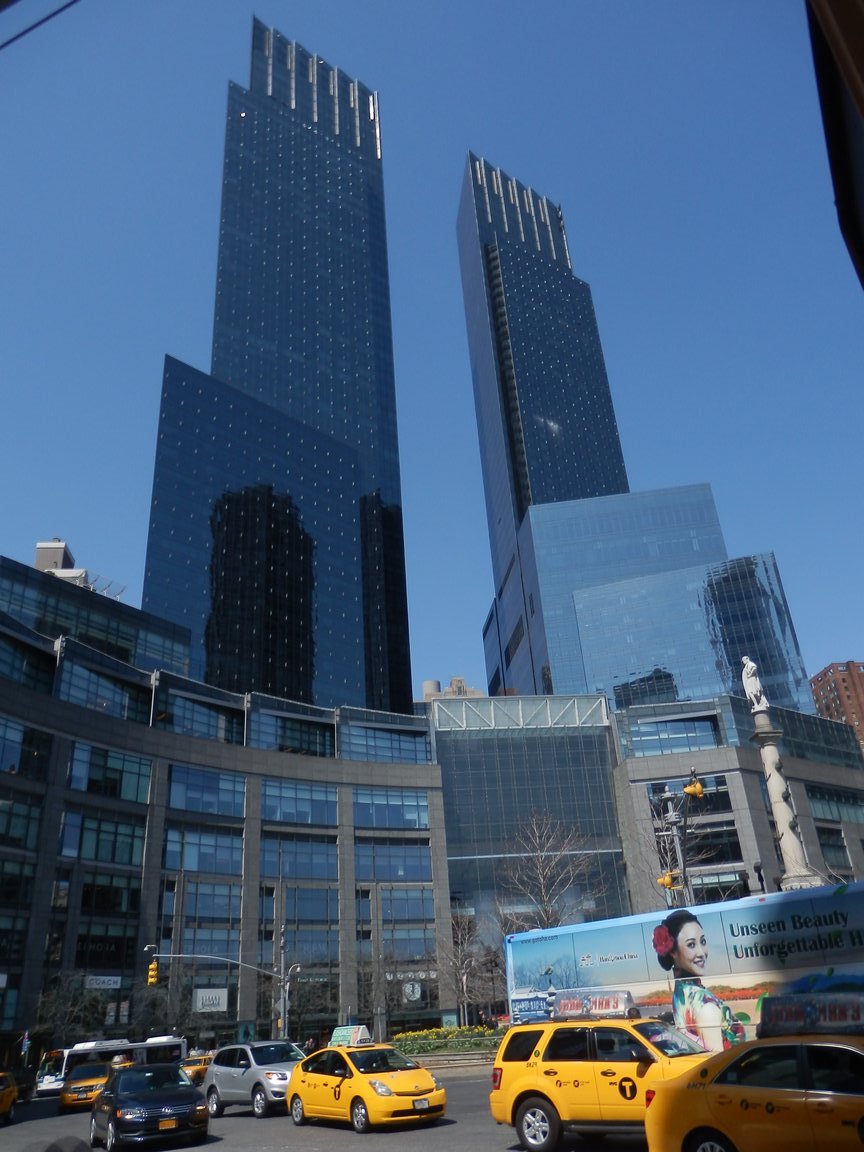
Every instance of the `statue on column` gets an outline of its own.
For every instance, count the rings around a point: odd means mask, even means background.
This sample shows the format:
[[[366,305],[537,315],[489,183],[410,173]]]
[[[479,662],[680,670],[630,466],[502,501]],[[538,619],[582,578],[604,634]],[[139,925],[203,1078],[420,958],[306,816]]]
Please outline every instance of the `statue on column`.
[[[742,659],[742,684],[747,698],[751,704],[751,713],[767,711],[769,706],[759,679],[756,664],[745,655]]]

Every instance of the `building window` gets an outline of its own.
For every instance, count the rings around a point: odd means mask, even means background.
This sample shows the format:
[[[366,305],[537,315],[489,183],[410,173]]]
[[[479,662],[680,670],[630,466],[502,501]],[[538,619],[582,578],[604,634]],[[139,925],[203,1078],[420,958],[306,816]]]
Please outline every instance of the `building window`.
[[[0,840],[5,846],[33,850],[37,849],[41,817],[41,801],[29,802],[0,788]]]
[[[343,759],[354,760],[366,760],[378,762],[423,764],[431,762],[431,751],[428,730],[424,727],[412,730],[381,728],[366,725],[346,723],[340,730],[340,754]]]
[[[143,803],[148,801],[151,769],[151,760],[76,742],[73,746],[69,767],[68,785],[71,789],[87,792],[91,794]]]
[[[144,823],[134,823],[93,816],[84,816],[81,822],[81,828],[78,857],[83,860],[140,866],[143,859],[144,837]]]
[[[141,876],[131,876],[114,873],[86,872],[83,877],[81,907],[82,916],[137,916],[140,910]]]
[[[845,840],[842,829],[838,828],[817,825],[816,829],[818,841],[826,864],[829,868],[847,871],[851,870],[851,865]]]
[[[382,923],[425,922],[434,922],[434,894],[432,888],[420,887],[411,887],[401,888],[381,887],[379,894]]]
[[[290,887],[285,889],[284,920],[286,924],[294,924],[317,923],[338,926],[339,920],[339,892],[335,887]]]
[[[864,792],[854,792],[850,790],[836,789],[807,784],[806,791],[814,818],[842,822],[864,823]]]
[[[335,827],[337,823],[337,791],[336,786],[265,778],[262,782],[261,802],[263,819],[274,822]]]
[[[428,796],[425,791],[410,789],[354,788],[354,825],[359,828],[403,829],[412,828],[425,829],[429,828]]]
[[[6,773],[37,781],[45,780],[52,739],[48,733],[24,726],[13,721],[0,719],[0,773]]]
[[[219,875],[242,875],[243,838],[241,833],[226,831],[220,832],[192,827],[169,827],[166,831],[164,867],[172,871],[201,872]]]
[[[183,765],[172,764],[170,770],[169,803],[173,809],[203,813],[243,817],[245,809],[245,777],[239,773],[225,773],[214,770]]]
[[[289,837],[261,837],[261,876],[270,878],[334,880],[338,879],[338,855],[336,839],[332,837],[310,835]]]
[[[355,845],[355,869],[356,879],[361,882],[404,881],[432,881],[431,855],[428,843],[419,843],[415,841],[383,840],[358,840]]]

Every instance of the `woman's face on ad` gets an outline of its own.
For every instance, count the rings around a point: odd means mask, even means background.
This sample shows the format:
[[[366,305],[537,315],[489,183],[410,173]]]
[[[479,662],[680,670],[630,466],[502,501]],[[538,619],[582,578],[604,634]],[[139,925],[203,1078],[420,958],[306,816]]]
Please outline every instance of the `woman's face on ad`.
[[[704,972],[708,956],[707,942],[701,925],[696,921],[690,921],[683,926],[678,935],[675,948],[672,954],[674,963],[677,968],[691,973],[695,975],[700,975]]]

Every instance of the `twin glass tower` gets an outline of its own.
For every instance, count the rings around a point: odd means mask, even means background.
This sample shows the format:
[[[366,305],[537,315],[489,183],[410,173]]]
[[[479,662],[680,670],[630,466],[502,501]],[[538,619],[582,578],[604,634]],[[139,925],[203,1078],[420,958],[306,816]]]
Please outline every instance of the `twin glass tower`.
[[[169,357],[165,364],[142,607],[192,630],[191,676],[219,689],[259,693],[330,708],[344,705],[404,713],[412,711],[408,624],[379,116],[377,94],[255,20],[250,88],[229,87],[212,363],[209,375]],[[606,693],[615,708],[740,692],[740,655],[755,659],[770,703],[811,712],[812,699],[774,557],[770,553],[729,560],[708,485],[631,494],[589,286],[573,274],[561,210],[554,203],[476,156],[469,154],[459,215],[458,236],[495,588],[494,602],[483,629],[489,695]]]
[[[562,214],[555,204],[475,155],[469,155],[458,219],[459,248],[495,590],[494,600],[483,630],[489,692],[521,695],[606,693],[613,708],[741,694],[741,655],[756,659],[769,701],[777,705],[812,713],[812,697],[773,553],[729,559],[710,487],[701,485],[639,493],[630,493],[590,290],[572,271]]]
[[[192,677],[234,692],[256,692],[326,707],[349,705],[399,712],[411,712],[410,661],[378,95],[256,20],[253,27],[251,87],[229,86],[211,373],[206,374],[169,357],[164,372],[143,600],[144,608],[192,629]]]

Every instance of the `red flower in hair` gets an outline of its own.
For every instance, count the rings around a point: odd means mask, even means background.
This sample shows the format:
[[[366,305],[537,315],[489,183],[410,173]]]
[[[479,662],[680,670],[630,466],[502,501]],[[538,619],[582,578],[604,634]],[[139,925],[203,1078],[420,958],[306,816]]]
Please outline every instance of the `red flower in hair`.
[[[652,940],[653,946],[658,956],[663,957],[667,956],[675,949],[675,941],[666,923],[662,923],[654,929]]]

